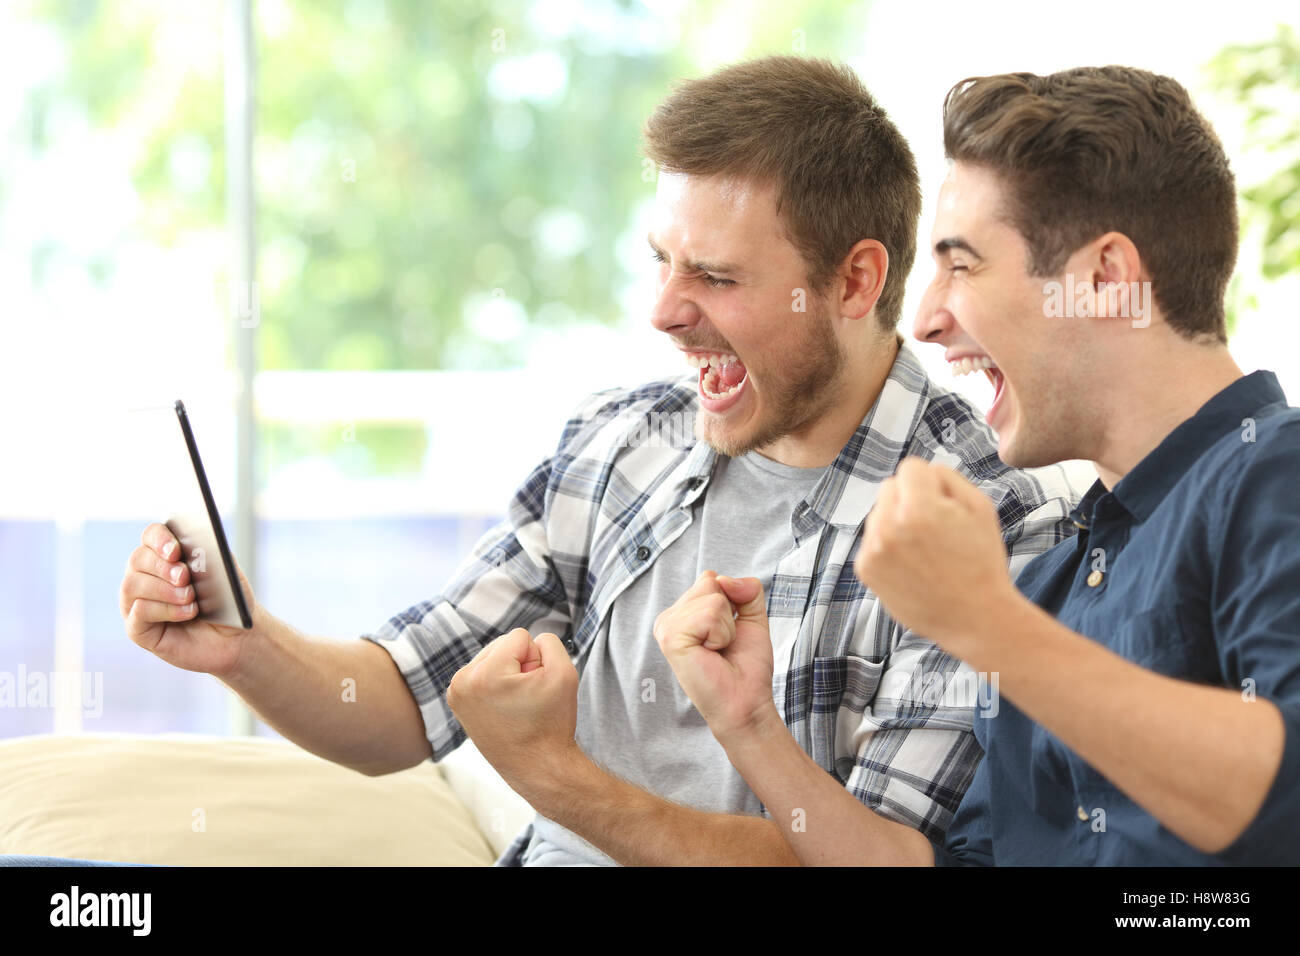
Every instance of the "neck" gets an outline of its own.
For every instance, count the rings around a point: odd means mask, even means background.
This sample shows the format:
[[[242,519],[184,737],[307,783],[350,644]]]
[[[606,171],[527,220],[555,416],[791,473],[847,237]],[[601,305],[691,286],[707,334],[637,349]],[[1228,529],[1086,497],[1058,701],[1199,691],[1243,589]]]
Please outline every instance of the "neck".
[[[1167,353],[1133,361],[1101,391],[1110,396],[1105,413],[1100,445],[1093,459],[1099,478],[1109,491],[1181,424],[1193,416],[1207,401],[1244,375],[1224,346],[1197,345],[1181,342]]]
[[[870,347],[863,352],[849,354],[836,382],[828,388],[822,413],[808,425],[756,450],[761,455],[774,461],[794,467],[823,467],[833,462],[877,400],[897,356],[902,339],[892,332],[889,337],[874,341]]]

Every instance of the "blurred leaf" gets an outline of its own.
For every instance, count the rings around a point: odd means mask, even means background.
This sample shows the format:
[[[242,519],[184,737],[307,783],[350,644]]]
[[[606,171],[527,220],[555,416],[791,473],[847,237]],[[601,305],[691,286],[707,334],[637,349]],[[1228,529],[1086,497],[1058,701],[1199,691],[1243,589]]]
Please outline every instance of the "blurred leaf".
[[[1300,99],[1300,39],[1290,25],[1281,24],[1270,41],[1224,48],[1206,67],[1215,89],[1246,108],[1247,133],[1279,157],[1279,167],[1260,182],[1239,185],[1243,206],[1242,226],[1244,232],[1259,231],[1263,237],[1261,272],[1265,278],[1275,278],[1300,269],[1300,161],[1300,152],[1284,148],[1300,141],[1300,114],[1293,108]],[[1248,281],[1236,276],[1228,298],[1229,331],[1233,330],[1244,308],[1253,309],[1258,301],[1254,292],[1244,288]],[[1277,108],[1278,103],[1288,104],[1285,116]]]

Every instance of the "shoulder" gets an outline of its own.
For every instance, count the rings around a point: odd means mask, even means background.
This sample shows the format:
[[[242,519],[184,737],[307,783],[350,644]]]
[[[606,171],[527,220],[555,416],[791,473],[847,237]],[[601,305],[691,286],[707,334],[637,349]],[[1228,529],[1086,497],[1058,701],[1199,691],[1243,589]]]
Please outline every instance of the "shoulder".
[[[1278,405],[1268,407],[1236,424],[1212,446],[1198,464],[1201,482],[1195,493],[1203,501],[1213,503],[1222,519],[1230,523],[1257,513],[1270,521],[1283,519],[1287,515],[1300,516],[1300,497],[1295,490],[1300,477],[1300,408]]]
[[[1211,448],[1207,463],[1213,472],[1230,481],[1234,477],[1274,465],[1300,462],[1300,409],[1279,403],[1262,409],[1253,416],[1244,418],[1238,423],[1233,421]]]
[[[591,394],[576,407],[566,423],[559,447],[561,454],[587,454],[599,450],[609,450],[627,445],[628,439],[651,427],[680,433],[684,427],[686,437],[693,435],[693,418],[697,396],[693,375],[663,379],[633,387],[611,388]]]
[[[608,389],[590,395],[575,408],[566,423],[558,445],[543,467],[548,473],[545,481],[550,490],[595,501],[603,497],[607,486],[616,477],[624,489],[646,490],[686,459],[698,443],[694,431],[697,394],[693,376],[655,381],[634,387]]]

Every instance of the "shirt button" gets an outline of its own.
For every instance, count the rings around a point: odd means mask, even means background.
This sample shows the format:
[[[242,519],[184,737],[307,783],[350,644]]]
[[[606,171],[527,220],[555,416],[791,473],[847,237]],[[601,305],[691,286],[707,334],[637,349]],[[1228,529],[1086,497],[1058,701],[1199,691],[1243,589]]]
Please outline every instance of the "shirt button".
[[[1085,809],[1080,805],[1077,809],[1077,815],[1079,820],[1085,822],[1089,821],[1089,816]]]
[[[577,653],[577,646],[575,641],[571,638],[565,640],[564,645],[567,651],[571,654]]]
[[[638,559],[643,561],[648,559],[650,555],[650,549],[645,546],[639,546],[636,551],[636,556]]]
[[[1099,570],[1093,570],[1086,579],[1089,587],[1097,587],[1102,581],[1104,577],[1104,573]]]

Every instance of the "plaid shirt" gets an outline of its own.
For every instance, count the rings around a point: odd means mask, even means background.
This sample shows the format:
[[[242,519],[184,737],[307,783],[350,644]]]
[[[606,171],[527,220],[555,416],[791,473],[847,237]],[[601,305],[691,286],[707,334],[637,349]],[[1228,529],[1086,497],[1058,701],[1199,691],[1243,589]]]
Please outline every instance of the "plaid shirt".
[[[941,839],[982,755],[972,731],[979,691],[970,668],[895,622],[852,572],[863,523],[881,484],[907,455],[944,463],[974,482],[997,504],[1013,573],[1075,530],[1068,516],[1075,496],[1059,466],[1031,473],[1008,468],[998,459],[996,438],[970,403],[932,383],[904,344],[878,399],[825,474],[790,516],[795,546],[778,564],[767,599],[775,666],[773,695],[790,731],[807,753],[873,811],[917,829],[931,839]],[[690,425],[697,403],[695,375],[594,394],[572,416],[553,455],[536,467],[510,502],[507,518],[479,541],[441,596],[400,612],[369,638],[389,651],[418,703],[435,756],[444,756],[467,738],[444,698],[451,677],[488,642],[516,627],[558,634],[579,663],[610,614],[613,602],[693,520],[692,508],[706,492],[717,453],[694,437]],[[498,862],[517,865],[531,836],[531,825]],[[935,581],[936,599],[941,601],[943,582]]]

